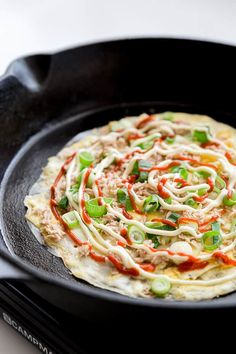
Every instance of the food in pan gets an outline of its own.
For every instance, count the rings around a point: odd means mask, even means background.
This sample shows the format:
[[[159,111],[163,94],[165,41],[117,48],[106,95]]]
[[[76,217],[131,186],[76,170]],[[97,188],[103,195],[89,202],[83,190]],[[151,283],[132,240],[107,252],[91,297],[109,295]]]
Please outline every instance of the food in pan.
[[[73,275],[98,287],[134,297],[163,297],[167,299],[190,300],[208,299],[234,291],[236,286],[236,131],[231,127],[206,116],[166,112],[165,113],[124,118],[118,121],[112,121],[106,126],[90,132],[88,136],[75,139],[60,151],[57,156],[50,157],[48,163],[30,194],[24,199],[27,209],[26,218],[39,229],[46,245],[53,249]]]

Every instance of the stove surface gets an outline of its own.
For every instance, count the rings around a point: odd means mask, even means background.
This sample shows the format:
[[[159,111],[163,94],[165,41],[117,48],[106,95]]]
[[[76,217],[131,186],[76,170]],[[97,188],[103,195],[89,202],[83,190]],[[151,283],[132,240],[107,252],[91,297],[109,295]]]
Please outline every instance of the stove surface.
[[[212,335],[215,335],[215,324],[228,323],[229,319],[235,317],[236,309],[207,311],[200,313],[196,312],[184,311],[180,314],[172,313],[164,319],[156,316],[146,323],[136,323],[131,326],[126,326],[126,319],[121,323],[117,323],[116,318],[110,323],[101,326],[89,323],[84,320],[71,316],[51,305],[30,290],[27,286],[22,284],[2,281],[0,284],[0,316],[3,320],[37,348],[45,354],[77,354],[100,353],[105,354],[124,353],[132,352],[139,353],[142,347],[145,346],[145,352],[153,352],[162,348],[166,350],[167,344],[169,350],[176,349],[176,341],[171,339],[173,334],[177,338],[191,338],[208,323],[207,330],[209,337],[212,330]],[[228,333],[229,327],[220,325],[221,336]]]
[[[0,282],[0,314],[2,319],[9,325],[17,331],[42,352],[48,354],[62,354],[66,353],[75,354],[95,352],[94,342],[89,341],[89,334],[88,327],[91,331],[91,326],[84,321],[73,318],[47,303],[24,285],[15,283],[4,282]]]

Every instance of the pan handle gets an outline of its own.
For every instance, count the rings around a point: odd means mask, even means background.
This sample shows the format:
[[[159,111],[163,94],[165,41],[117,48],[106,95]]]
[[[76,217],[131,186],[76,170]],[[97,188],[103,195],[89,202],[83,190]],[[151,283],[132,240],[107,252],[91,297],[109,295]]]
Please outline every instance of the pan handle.
[[[15,265],[13,260],[2,250],[0,250],[0,280],[8,280],[23,281],[21,282],[28,281],[32,281],[33,277],[22,268],[24,267],[19,267]]]

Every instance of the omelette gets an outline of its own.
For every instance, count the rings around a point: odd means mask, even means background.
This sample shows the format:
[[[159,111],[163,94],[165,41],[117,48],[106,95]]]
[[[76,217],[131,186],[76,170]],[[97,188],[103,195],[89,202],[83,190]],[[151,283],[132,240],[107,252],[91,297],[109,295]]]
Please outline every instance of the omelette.
[[[142,114],[136,117],[126,117],[91,131],[85,136],[78,135],[61,150],[56,156],[50,157],[38,180],[24,200],[27,209],[26,218],[42,235],[43,243],[55,254],[63,260],[64,264],[74,276],[97,287],[120,293],[126,296],[152,298],[160,297],[169,300],[199,300],[210,299],[236,290],[236,130],[207,116],[182,113],[165,112],[158,114]]]

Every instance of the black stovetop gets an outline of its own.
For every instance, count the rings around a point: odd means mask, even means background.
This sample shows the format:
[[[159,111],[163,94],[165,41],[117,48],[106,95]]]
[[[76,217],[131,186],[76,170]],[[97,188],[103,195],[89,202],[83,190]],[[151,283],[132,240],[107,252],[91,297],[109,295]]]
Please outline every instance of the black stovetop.
[[[15,283],[4,282],[0,282],[0,314],[3,320],[22,335],[40,350],[44,353],[49,354],[63,354],[68,353],[72,354],[89,353],[93,353],[99,346],[99,341],[97,344],[95,338],[97,331],[93,331],[93,325],[87,323],[83,320],[70,316],[48,303],[35,294],[28,288],[24,285]],[[90,340],[93,336],[93,341]]]
[[[136,323],[131,327],[126,328],[126,319],[121,323],[116,323],[116,318],[110,323],[106,325],[93,324],[72,316],[48,303],[30,290],[27,286],[20,283],[2,281],[0,284],[0,317],[9,325],[45,354],[88,354],[93,353],[100,354],[112,354],[116,353],[125,354],[129,352],[134,353],[139,353],[144,343],[146,350],[141,353],[150,352],[157,352],[164,346],[165,350],[172,347],[176,349],[176,342],[171,340],[172,334],[178,335],[178,338],[193,338],[197,333],[201,334],[204,327],[210,337],[211,330],[214,337],[216,329],[220,325],[221,336],[224,330],[228,333],[229,326],[221,326],[228,322],[230,318],[235,319],[236,309],[207,311],[196,316],[198,312],[189,312],[188,316],[183,316],[188,311],[184,311],[181,316],[174,314],[163,322],[163,318],[150,318],[150,322],[146,323]]]

